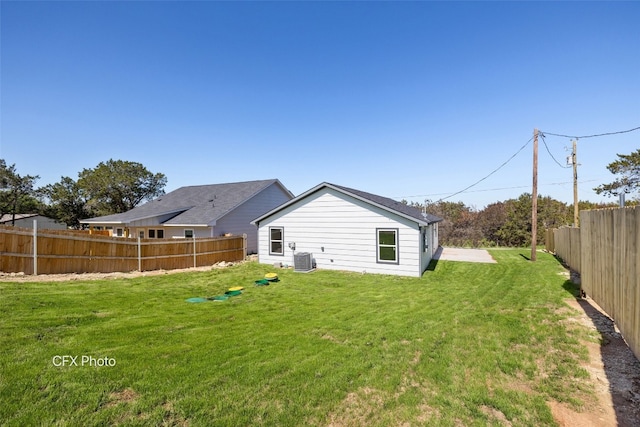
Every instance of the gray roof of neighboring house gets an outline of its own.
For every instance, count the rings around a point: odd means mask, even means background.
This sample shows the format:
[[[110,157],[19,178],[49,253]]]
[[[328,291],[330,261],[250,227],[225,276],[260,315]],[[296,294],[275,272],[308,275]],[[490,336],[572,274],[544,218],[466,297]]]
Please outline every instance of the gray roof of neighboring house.
[[[208,225],[227,214],[271,185],[277,184],[287,193],[294,196],[276,179],[182,187],[161,196],[149,202],[123,213],[104,216],[82,220],[82,224],[103,223],[126,224],[134,221],[153,217],[175,215],[162,224],[167,225]]]
[[[5,214],[1,216],[0,217],[0,223],[12,222],[14,218],[13,214]],[[26,219],[34,217],[39,216],[38,214],[15,214],[15,220],[18,221],[16,220]]]
[[[362,191],[334,184],[324,182],[293,199],[283,204],[251,222],[258,224],[262,220],[305,197],[325,187],[332,188],[338,191],[364,201],[368,203],[407,218],[415,220],[420,224],[426,225],[444,220],[437,216],[428,213],[424,213],[419,209],[386,197],[376,195]]]

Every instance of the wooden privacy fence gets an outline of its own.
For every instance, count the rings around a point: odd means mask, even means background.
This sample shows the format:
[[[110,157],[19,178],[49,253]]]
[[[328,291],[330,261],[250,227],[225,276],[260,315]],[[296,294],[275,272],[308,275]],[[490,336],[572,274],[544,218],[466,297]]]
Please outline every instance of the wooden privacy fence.
[[[17,272],[28,274],[52,274],[71,273],[144,271],[164,269],[168,270],[211,265],[223,261],[231,262],[243,260],[246,255],[246,236],[236,236],[213,238],[175,239],[139,239],[117,238],[70,231],[40,230],[0,226],[0,271],[8,273]]]
[[[555,253],[555,243],[554,232],[558,229],[551,228],[547,228],[545,231],[545,249],[549,252],[551,253]]]
[[[556,254],[566,262],[571,268],[580,272],[582,290],[588,295],[614,320],[632,351],[640,360],[640,206],[624,208],[582,211],[580,215],[580,228],[566,232],[561,229],[554,230],[554,235]],[[579,261],[574,255],[579,252]],[[560,251],[566,251],[563,256]]]
[[[571,269],[579,273],[581,272],[581,241],[580,228],[572,227],[564,227],[554,230],[554,242],[556,255],[562,259],[565,263],[569,265]]]

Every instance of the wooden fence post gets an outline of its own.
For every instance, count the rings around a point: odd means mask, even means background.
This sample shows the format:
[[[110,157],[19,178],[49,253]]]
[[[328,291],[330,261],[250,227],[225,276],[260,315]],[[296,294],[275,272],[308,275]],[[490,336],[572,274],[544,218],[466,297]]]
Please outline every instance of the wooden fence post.
[[[193,252],[194,268],[198,267],[197,266],[197,262],[196,245],[196,240],[195,233],[194,231],[193,240]]]
[[[141,272],[142,272],[141,263],[141,239],[139,234],[138,237],[137,242],[138,246],[137,248],[138,260],[138,271]]]
[[[33,220],[33,275],[36,276],[38,275],[37,262],[38,264],[37,255],[38,251],[37,244],[37,220]]]
[[[243,233],[243,259],[244,261],[247,257],[247,234],[245,233]]]

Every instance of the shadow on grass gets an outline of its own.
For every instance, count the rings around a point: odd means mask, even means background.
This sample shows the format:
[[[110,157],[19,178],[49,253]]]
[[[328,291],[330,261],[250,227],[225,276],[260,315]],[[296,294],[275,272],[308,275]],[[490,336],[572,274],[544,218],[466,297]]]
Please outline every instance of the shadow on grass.
[[[426,270],[427,271],[435,271],[436,268],[439,261],[438,259],[432,259],[429,264]]]
[[[579,280],[579,274],[571,272],[572,280],[566,280],[562,286],[575,300],[577,304],[589,318],[600,335],[600,353],[603,366],[609,385],[609,390],[614,409],[618,426],[638,426],[640,418],[640,373],[640,362],[635,356],[620,333],[616,329],[614,321],[589,298],[584,297]]]
[[[578,300],[579,300],[580,294],[580,285],[575,283],[570,280],[565,280],[565,281],[562,286],[569,294]]]
[[[441,246],[440,245],[434,254],[426,270],[427,271],[435,271],[436,268],[443,251],[443,247]]]

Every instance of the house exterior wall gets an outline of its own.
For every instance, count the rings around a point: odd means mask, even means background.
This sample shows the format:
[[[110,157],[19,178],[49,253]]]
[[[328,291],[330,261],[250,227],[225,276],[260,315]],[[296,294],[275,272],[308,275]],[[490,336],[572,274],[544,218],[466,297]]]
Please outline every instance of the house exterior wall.
[[[258,249],[258,231],[256,226],[249,222],[282,204],[290,200],[291,196],[276,183],[274,183],[239,206],[216,222],[214,230],[216,236],[224,235],[228,233],[236,235],[247,234],[247,254],[257,253]]]
[[[202,227],[192,226],[184,225],[186,226],[170,226],[172,227],[164,226],[159,226],[159,228],[163,228],[165,231],[165,238],[185,238],[185,230],[193,230],[194,236],[198,238],[205,237],[214,237],[213,227],[203,226]]]
[[[258,232],[258,248],[259,262],[267,264],[280,263],[293,265],[293,251],[287,246],[294,241],[296,246],[295,252],[311,252],[318,268],[373,273],[401,275],[420,277],[424,269],[425,257],[421,254],[422,245],[420,228],[417,223],[374,206],[330,188],[323,188],[260,222]],[[377,261],[377,229],[397,229],[397,243],[398,263],[382,263]],[[283,227],[283,255],[273,255],[269,253],[269,233],[271,227]]]
[[[427,268],[434,255],[438,248],[438,223],[433,223],[426,226],[421,227],[421,232],[422,234],[421,239],[425,245],[422,247],[421,254],[421,271],[424,272]]]

